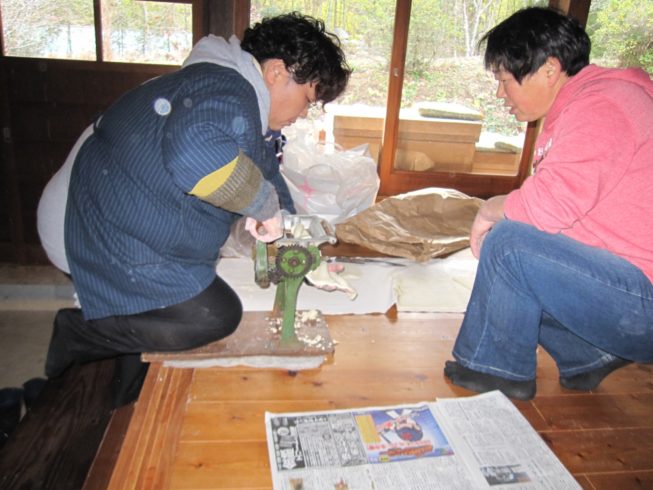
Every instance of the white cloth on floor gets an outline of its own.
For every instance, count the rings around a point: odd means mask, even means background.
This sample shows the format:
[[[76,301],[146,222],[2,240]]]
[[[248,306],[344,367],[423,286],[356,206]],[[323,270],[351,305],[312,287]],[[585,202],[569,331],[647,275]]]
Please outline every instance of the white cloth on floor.
[[[299,289],[296,310],[319,310],[324,314],[361,314],[384,313],[396,303],[398,312],[421,312],[464,313],[470,297],[478,261],[472,256],[470,248],[466,248],[448,257],[432,259],[423,263],[401,258],[386,260],[372,259],[357,261],[360,263],[342,262],[346,268],[341,274],[343,278],[359,295],[352,301],[344,291],[325,291],[303,283]],[[271,311],[276,290],[275,284],[264,290],[254,281],[254,261],[250,258],[222,258],[218,263],[217,272],[240,296],[245,311]]]
[[[307,310],[318,309],[324,314],[356,314],[385,313],[395,302],[392,285],[392,273],[404,267],[383,263],[345,263],[345,268],[341,275],[358,294],[355,300],[350,300],[348,295],[341,291],[325,291],[303,283],[299,289],[297,301],[297,310]],[[264,290],[254,281],[254,261],[249,258],[221,258],[217,266],[217,273],[223,279],[236,291],[242,302],[245,311],[270,311],[273,306],[276,289],[275,284]]]
[[[423,264],[415,264],[397,273],[393,279],[393,291],[396,297],[397,311],[405,312],[464,313],[470,298],[478,263],[469,247],[442,259],[435,259]]]

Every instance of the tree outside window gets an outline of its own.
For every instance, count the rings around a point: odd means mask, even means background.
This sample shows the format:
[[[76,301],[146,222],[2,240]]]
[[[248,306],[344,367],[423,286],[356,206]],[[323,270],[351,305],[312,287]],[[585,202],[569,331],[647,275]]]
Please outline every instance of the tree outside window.
[[[186,3],[160,2],[132,0],[101,0],[103,49],[102,61],[168,64],[180,64],[192,48],[192,6]],[[96,39],[93,0],[0,0],[3,27],[4,55],[12,56],[83,60],[96,60]]]

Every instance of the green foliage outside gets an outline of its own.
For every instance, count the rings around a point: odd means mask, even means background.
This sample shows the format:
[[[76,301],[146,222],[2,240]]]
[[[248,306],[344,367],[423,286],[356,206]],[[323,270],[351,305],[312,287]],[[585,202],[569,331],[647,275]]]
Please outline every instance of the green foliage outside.
[[[546,6],[549,1],[509,0],[413,0],[402,96],[402,108],[420,101],[443,101],[460,103],[481,111],[485,116],[485,131],[514,135],[524,130],[524,125],[514,120],[495,96],[496,82],[482,67],[482,52],[478,51],[478,40],[489,29],[518,9],[533,5]],[[395,0],[254,0],[252,21],[285,12],[296,10],[325,20],[328,29],[339,34],[354,72],[349,87],[339,103],[385,106],[390,69],[389,65],[393,32]],[[653,0],[593,0],[587,28],[593,43],[592,62],[607,66],[640,66],[653,75]]]
[[[653,75],[653,0],[593,0],[588,21],[588,30],[593,42],[593,57],[602,58],[616,66],[639,66]]]

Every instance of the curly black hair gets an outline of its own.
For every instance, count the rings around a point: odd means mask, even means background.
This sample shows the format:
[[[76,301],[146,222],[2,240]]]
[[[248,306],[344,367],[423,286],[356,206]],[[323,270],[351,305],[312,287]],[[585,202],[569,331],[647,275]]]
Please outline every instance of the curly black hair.
[[[352,71],[347,64],[339,39],[335,34],[327,32],[323,21],[295,12],[266,18],[245,31],[240,47],[254,56],[260,64],[270,59],[281,59],[298,84],[302,84],[312,82],[316,83],[316,100],[324,104],[335,100],[345,89]]]
[[[589,63],[591,44],[589,37],[582,27],[575,19],[566,16],[556,9],[540,7],[530,7],[518,11],[487,32],[479,41],[479,45],[487,41],[484,59],[485,68],[491,70],[504,69],[512,74],[520,84],[525,76],[534,74],[546,61],[550,57],[557,58],[567,75],[572,76],[576,74]]]

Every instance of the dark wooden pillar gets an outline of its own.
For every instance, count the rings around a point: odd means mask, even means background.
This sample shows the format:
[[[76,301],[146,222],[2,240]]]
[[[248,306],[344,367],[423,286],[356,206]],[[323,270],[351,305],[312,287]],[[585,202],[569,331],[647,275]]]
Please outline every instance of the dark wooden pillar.
[[[591,0],[550,0],[549,5],[562,11],[575,18],[580,22],[582,26],[586,26],[591,2]]]
[[[194,29],[196,40],[208,34],[212,34],[223,37],[227,39],[234,34],[241,38],[244,31],[249,25],[249,15],[251,4],[249,0],[194,0],[193,7],[195,14],[196,23],[194,25]]]

